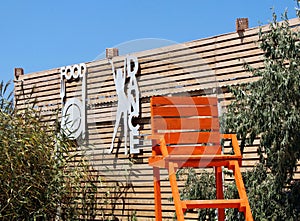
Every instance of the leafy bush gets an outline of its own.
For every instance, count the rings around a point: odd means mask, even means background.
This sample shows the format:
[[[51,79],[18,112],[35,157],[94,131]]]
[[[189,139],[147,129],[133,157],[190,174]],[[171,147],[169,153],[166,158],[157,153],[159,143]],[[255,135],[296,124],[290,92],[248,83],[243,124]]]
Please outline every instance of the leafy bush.
[[[274,175],[267,172],[267,168],[263,164],[258,164],[257,166],[243,174],[243,178],[247,192],[252,213],[254,220],[268,221],[271,220],[282,220],[297,221],[300,216],[300,182],[296,181],[284,189],[279,188]],[[186,178],[185,184],[181,192],[181,199],[216,199],[215,194],[216,190],[215,185],[215,177],[213,173],[204,172],[197,174],[194,169],[185,169],[179,170],[178,174],[182,179]],[[216,220],[216,214],[218,212],[214,209],[198,209],[198,220]],[[232,182],[228,182],[225,186],[224,194],[226,199],[230,199],[239,198],[235,184]],[[244,216],[236,209],[226,209],[226,220],[233,221],[244,220]]]
[[[194,200],[215,199],[216,193],[215,178],[214,174],[203,171],[199,176],[194,169],[190,168],[184,168],[186,169],[182,169],[177,172],[177,178],[181,179],[185,178],[185,183],[184,188],[180,191],[180,195],[181,199],[186,200]],[[211,209],[207,208],[209,209],[202,209],[198,210],[198,219],[201,220],[215,220],[216,215],[216,211],[215,209]]]
[[[278,184],[275,176],[271,173],[267,172],[267,168],[262,164],[257,164],[253,169],[243,173],[243,178],[247,192],[252,213],[255,220],[269,221],[270,220],[284,220],[297,221],[300,216],[300,200],[299,202],[300,194],[300,181],[295,181],[289,186],[283,189]],[[239,213],[236,209],[227,210],[226,216],[228,220],[236,221],[237,220],[244,220],[243,214]],[[225,196],[228,198],[238,198],[238,193],[236,188],[234,184],[228,186],[225,192]]]
[[[6,96],[7,85],[2,82],[0,90],[0,102],[1,106],[0,115],[0,220],[51,220],[56,219],[65,220],[94,219],[96,206],[95,183],[97,176],[93,176],[89,171],[88,165],[84,158],[80,155],[74,143],[65,138],[62,134],[56,133],[53,129],[43,122],[39,112],[29,108],[18,110],[13,108],[10,94]]]

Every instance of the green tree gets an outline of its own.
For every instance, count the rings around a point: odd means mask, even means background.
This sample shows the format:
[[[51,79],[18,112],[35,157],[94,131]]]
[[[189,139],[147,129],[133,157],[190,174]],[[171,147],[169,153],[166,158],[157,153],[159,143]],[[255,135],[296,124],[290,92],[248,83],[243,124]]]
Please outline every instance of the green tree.
[[[283,16],[283,22],[278,22],[275,14],[273,14],[273,20],[270,24],[268,31],[259,30],[259,46],[264,53],[263,60],[264,64],[263,68],[253,68],[249,65],[245,65],[246,70],[251,72],[260,80],[247,84],[243,84],[230,88],[235,98],[228,108],[224,120],[223,126],[227,132],[237,133],[242,140],[241,145],[242,153],[246,144],[252,144],[255,138],[260,138],[260,145],[258,150],[261,162],[252,169],[242,174],[254,220],[283,220],[298,221],[300,216],[300,182],[292,179],[297,163],[300,158],[300,44],[300,27],[290,27],[286,12]],[[184,187],[181,191],[181,197],[185,199],[196,199],[203,198],[210,199],[215,198],[214,174],[197,174],[193,170],[188,172]],[[234,221],[239,220],[244,220],[244,216],[236,209],[227,209],[225,219]],[[225,198],[238,198],[238,193],[236,187],[233,183],[226,183],[229,185],[224,188]],[[215,220],[215,210],[199,210],[198,220]],[[197,186],[204,181],[205,185]],[[296,12],[300,18],[300,11]],[[178,175],[183,175],[180,170]]]
[[[246,69],[259,77],[259,80],[248,84],[241,85],[232,89],[235,99],[228,108],[228,112],[226,122],[226,127],[235,132],[245,141],[252,143],[256,137],[260,137],[260,143],[259,152],[261,157],[261,161],[269,168],[275,177],[279,187],[291,181],[295,170],[297,162],[300,158],[300,54],[300,35],[299,28],[290,27],[286,12],[283,16],[283,22],[278,22],[275,14],[273,14],[273,20],[269,27],[269,31],[264,32],[260,29],[259,36],[259,47],[264,51],[264,68],[253,68],[249,65],[245,65]],[[266,157],[262,154],[265,153]]]

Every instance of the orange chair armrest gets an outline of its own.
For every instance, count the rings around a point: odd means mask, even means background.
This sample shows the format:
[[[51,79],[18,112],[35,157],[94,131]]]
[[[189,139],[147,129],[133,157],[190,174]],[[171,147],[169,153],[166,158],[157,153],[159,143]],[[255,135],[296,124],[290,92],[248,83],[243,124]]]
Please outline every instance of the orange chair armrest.
[[[144,137],[146,138],[144,139],[151,140],[149,139],[154,140],[161,141],[159,140],[164,139],[164,137],[160,135],[149,135]]]
[[[158,135],[149,135],[151,136],[147,136],[146,139],[150,139],[155,140],[161,145],[159,146],[157,147],[159,147],[161,152],[164,157],[168,155],[168,152],[165,141],[164,136]]]
[[[241,153],[238,141],[236,134],[222,134],[222,137],[225,139],[230,139],[232,141],[232,145],[235,155],[240,156],[242,156]],[[241,162],[240,163],[241,165]]]

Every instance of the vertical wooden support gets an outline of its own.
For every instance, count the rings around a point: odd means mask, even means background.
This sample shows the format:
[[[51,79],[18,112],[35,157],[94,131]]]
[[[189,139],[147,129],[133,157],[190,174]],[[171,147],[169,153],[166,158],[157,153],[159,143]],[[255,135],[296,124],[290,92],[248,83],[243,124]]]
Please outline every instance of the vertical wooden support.
[[[15,68],[14,71],[15,79],[18,80],[19,76],[24,75],[24,70],[21,68]]]
[[[114,57],[119,56],[119,52],[118,48],[106,48],[106,58],[108,59],[112,59]]]
[[[248,19],[249,18],[237,18],[236,21],[236,32],[242,32],[249,28]]]
[[[155,209],[155,213],[156,221],[162,221],[162,215],[161,198],[160,181],[160,168],[156,167],[153,167],[153,171],[154,177],[153,175],[154,183],[154,191]]]
[[[172,194],[175,206],[176,212],[177,221],[184,221],[184,215],[180,198],[178,187],[176,179],[176,173],[174,165],[174,163],[170,162],[168,168],[170,184],[171,184]]]
[[[219,199],[224,199],[223,186],[223,180],[222,167],[218,166],[219,167],[215,167],[216,186],[216,198]],[[218,208],[218,221],[224,221],[225,219],[225,212],[224,208]]]

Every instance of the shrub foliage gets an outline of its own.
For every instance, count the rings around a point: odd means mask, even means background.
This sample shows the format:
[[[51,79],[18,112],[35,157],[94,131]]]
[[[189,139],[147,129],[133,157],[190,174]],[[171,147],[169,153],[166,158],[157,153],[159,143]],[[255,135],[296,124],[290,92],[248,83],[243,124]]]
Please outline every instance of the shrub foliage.
[[[45,123],[43,122],[39,112],[30,108],[19,110],[13,108],[11,96],[7,96],[6,90],[7,86],[2,82],[1,86],[0,101],[1,106],[0,115],[0,220],[51,220],[55,219],[64,220],[90,219],[94,218],[96,205],[95,186],[93,185],[95,178],[88,170],[88,165],[84,157],[79,155],[75,145],[61,134],[57,133]]]

